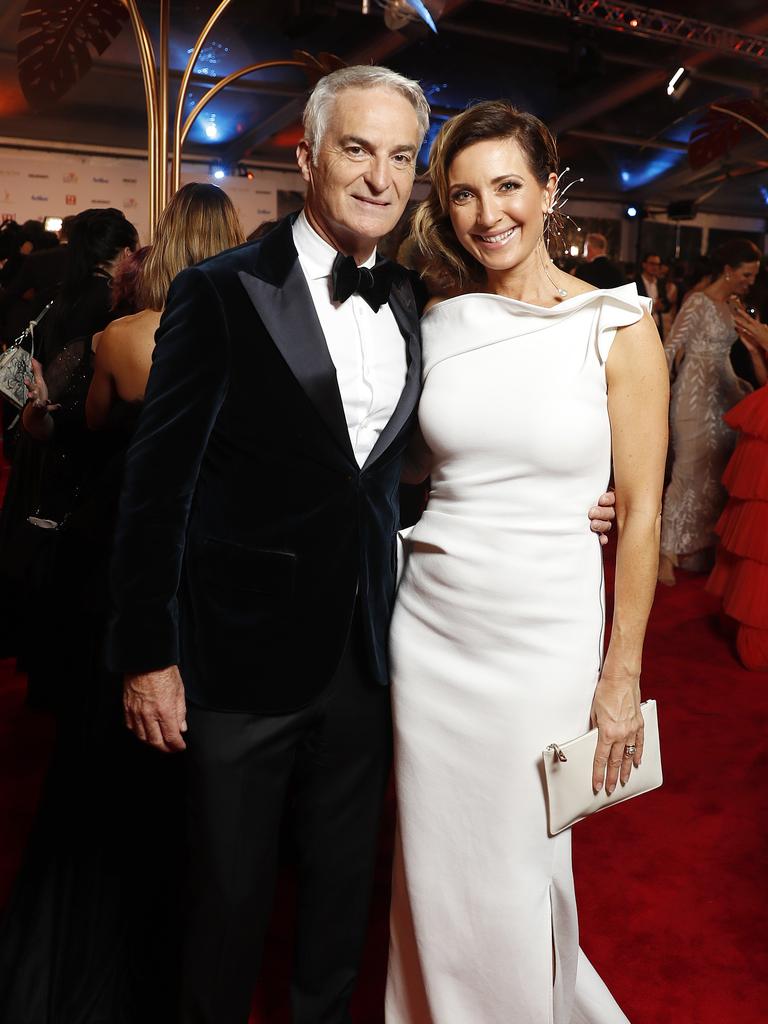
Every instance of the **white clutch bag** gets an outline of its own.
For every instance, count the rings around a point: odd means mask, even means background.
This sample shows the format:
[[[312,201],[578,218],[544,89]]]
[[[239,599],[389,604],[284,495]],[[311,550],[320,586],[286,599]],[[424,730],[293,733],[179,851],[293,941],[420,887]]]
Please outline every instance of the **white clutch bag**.
[[[657,705],[653,699],[640,704],[644,720],[644,748],[640,769],[633,767],[629,781],[623,787],[619,781],[611,796],[604,789],[595,794],[592,788],[592,769],[598,733],[596,728],[577,738],[562,744],[551,744],[543,753],[548,801],[549,834],[553,836],[590,815],[660,787],[663,781],[659,739]]]

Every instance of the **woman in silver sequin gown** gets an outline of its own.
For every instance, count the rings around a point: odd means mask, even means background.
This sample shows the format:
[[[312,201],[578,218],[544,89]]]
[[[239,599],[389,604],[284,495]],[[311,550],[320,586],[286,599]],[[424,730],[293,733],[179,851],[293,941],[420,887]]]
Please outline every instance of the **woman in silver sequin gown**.
[[[670,413],[674,458],[671,481],[664,498],[659,579],[668,585],[674,585],[674,567],[679,564],[691,569],[708,570],[716,540],[714,527],[728,497],[720,481],[736,441],[736,434],[723,422],[723,414],[751,391],[750,385],[735,375],[728,354],[737,337],[729,304],[748,292],[759,269],[760,251],[747,239],[734,239],[721,245],[713,256],[717,270],[709,287],[686,297],[664,348],[670,369],[682,358],[672,389]]]

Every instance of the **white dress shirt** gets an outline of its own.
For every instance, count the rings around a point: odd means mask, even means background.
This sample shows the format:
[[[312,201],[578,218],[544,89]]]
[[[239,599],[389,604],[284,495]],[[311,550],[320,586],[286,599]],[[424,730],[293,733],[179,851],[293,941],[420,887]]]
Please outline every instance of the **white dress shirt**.
[[[302,211],[293,226],[293,237],[302,270],[306,279],[336,372],[350,439],[358,465],[363,465],[396,407],[405,383],[407,368],[405,341],[388,305],[382,305],[376,313],[360,295],[354,294],[343,303],[333,303],[331,296],[331,268],[337,252],[315,232]],[[375,262],[375,251],[362,265],[370,268]]]

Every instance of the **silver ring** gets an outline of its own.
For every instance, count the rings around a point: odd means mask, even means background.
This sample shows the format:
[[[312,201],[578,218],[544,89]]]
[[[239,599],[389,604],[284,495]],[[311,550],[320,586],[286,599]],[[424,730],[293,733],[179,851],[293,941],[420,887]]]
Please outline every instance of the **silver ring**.
[[[635,754],[636,750],[636,745],[632,744],[633,745],[625,745],[624,750],[624,757],[631,757]]]

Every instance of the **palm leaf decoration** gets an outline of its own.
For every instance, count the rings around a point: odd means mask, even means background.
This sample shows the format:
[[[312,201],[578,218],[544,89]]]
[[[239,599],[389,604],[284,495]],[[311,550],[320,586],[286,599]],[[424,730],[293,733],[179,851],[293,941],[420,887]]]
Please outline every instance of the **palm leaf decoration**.
[[[128,12],[122,0],[28,0],[19,22],[19,41],[17,45],[17,60],[20,86],[31,108],[37,110],[51,106],[69,91],[90,69],[96,56],[101,55],[118,35],[128,18]]]

